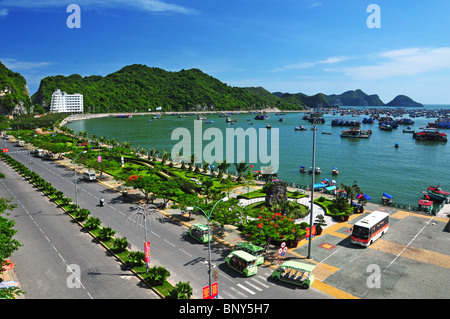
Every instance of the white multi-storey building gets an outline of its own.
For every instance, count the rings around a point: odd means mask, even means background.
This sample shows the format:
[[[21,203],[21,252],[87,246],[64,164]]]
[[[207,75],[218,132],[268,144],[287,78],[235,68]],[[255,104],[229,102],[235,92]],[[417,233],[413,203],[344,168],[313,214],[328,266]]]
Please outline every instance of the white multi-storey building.
[[[51,113],[83,113],[84,108],[83,107],[83,95],[78,93],[72,94],[68,94],[65,92],[61,92],[61,90],[57,88],[52,95],[50,110]]]

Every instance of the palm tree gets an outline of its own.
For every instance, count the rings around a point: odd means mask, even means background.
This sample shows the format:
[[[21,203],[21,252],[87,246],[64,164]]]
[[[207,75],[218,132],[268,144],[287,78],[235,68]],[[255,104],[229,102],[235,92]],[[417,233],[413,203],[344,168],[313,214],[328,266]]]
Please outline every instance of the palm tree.
[[[346,192],[346,196],[349,201],[349,203],[350,205],[355,198],[358,193],[361,193],[361,190],[359,186],[355,183],[352,185],[346,185],[342,183],[341,184],[341,188]]]
[[[149,150],[149,158],[153,161],[155,161],[156,153],[157,155],[158,151],[156,149],[152,148]]]
[[[208,169],[210,164],[208,162],[204,161],[202,168],[203,168],[203,173],[206,173]]]
[[[220,163],[219,163],[217,167],[219,171],[218,177],[221,178],[222,178],[223,174],[231,165],[232,164],[227,163],[226,160],[225,160]]]
[[[165,165],[165,163],[169,158],[169,153],[167,153],[164,149],[163,152],[161,160],[161,164],[164,165]]]
[[[243,161],[238,164],[234,163],[234,165],[237,171],[238,177],[237,181],[241,181],[243,175],[248,169],[250,166],[245,162]]]

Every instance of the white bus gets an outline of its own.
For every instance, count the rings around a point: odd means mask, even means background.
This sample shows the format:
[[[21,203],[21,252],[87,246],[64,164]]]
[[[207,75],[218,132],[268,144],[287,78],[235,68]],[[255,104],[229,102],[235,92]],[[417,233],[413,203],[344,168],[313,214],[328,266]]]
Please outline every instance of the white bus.
[[[389,228],[389,214],[384,212],[379,211],[375,211],[370,214],[354,224],[352,232],[351,243],[367,247],[384,234]]]

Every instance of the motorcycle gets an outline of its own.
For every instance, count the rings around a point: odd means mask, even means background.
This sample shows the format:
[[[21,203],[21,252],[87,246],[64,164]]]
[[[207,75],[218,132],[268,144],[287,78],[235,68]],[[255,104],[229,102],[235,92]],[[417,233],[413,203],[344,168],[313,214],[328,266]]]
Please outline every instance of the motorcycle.
[[[104,205],[104,200],[102,197],[100,200],[100,206],[103,207]]]

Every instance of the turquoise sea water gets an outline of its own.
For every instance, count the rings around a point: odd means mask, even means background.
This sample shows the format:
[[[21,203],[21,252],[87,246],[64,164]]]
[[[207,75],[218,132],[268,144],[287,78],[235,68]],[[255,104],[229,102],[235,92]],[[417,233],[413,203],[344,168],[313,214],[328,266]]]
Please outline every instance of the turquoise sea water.
[[[432,142],[418,142],[413,139],[411,133],[402,133],[408,127],[403,125],[391,131],[383,131],[378,128],[377,121],[373,124],[362,124],[361,129],[374,131],[370,139],[348,139],[340,137],[341,131],[349,128],[331,126],[332,119],[337,118],[362,121],[365,116],[356,117],[325,114],[326,123],[317,125],[316,144],[316,165],[322,169],[322,174],[316,176],[316,183],[325,178],[335,179],[337,183],[351,184],[355,181],[362,188],[363,192],[372,197],[371,202],[380,203],[380,198],[385,191],[393,196],[396,203],[416,205],[419,199],[423,197],[421,192],[429,186],[440,185],[442,189],[450,191],[450,141],[446,143]],[[312,156],[313,134],[310,123],[302,119],[304,113],[287,113],[281,116],[271,113],[270,119],[261,121],[254,120],[254,114],[240,114],[230,116],[239,120],[232,125],[226,122],[225,118],[215,114],[206,114],[207,121],[214,121],[214,124],[202,124],[203,131],[212,127],[220,129],[224,137],[224,158],[226,153],[225,128],[263,129],[268,123],[279,131],[279,164],[278,175],[280,179],[299,185],[311,185],[311,175],[298,173],[301,164],[308,168],[312,166]],[[181,118],[174,116],[164,115],[162,120],[153,120],[151,115],[135,115],[131,118],[105,118],[75,121],[66,125],[75,131],[85,131],[100,137],[113,138],[121,142],[128,141],[135,147],[142,147],[147,150],[153,147],[159,151],[165,150],[170,153],[173,147],[179,140],[171,140],[172,131],[177,128],[187,128],[193,137],[194,129],[195,117]],[[431,118],[419,117],[412,119],[416,122],[410,129],[418,131],[420,127],[435,120]],[[337,177],[331,175],[332,167],[338,167],[340,173]],[[304,125],[308,131],[295,131],[294,126]],[[247,139],[246,146],[246,161],[248,162],[249,148]],[[211,142],[208,140],[203,140],[203,148]],[[262,163],[251,163],[257,169]],[[271,130],[267,130],[270,145]],[[450,130],[443,130],[448,136]],[[283,122],[278,121],[280,117],[284,118]],[[229,170],[235,170],[232,164]],[[398,142],[399,148],[393,147]],[[332,133],[330,136],[322,132]]]

